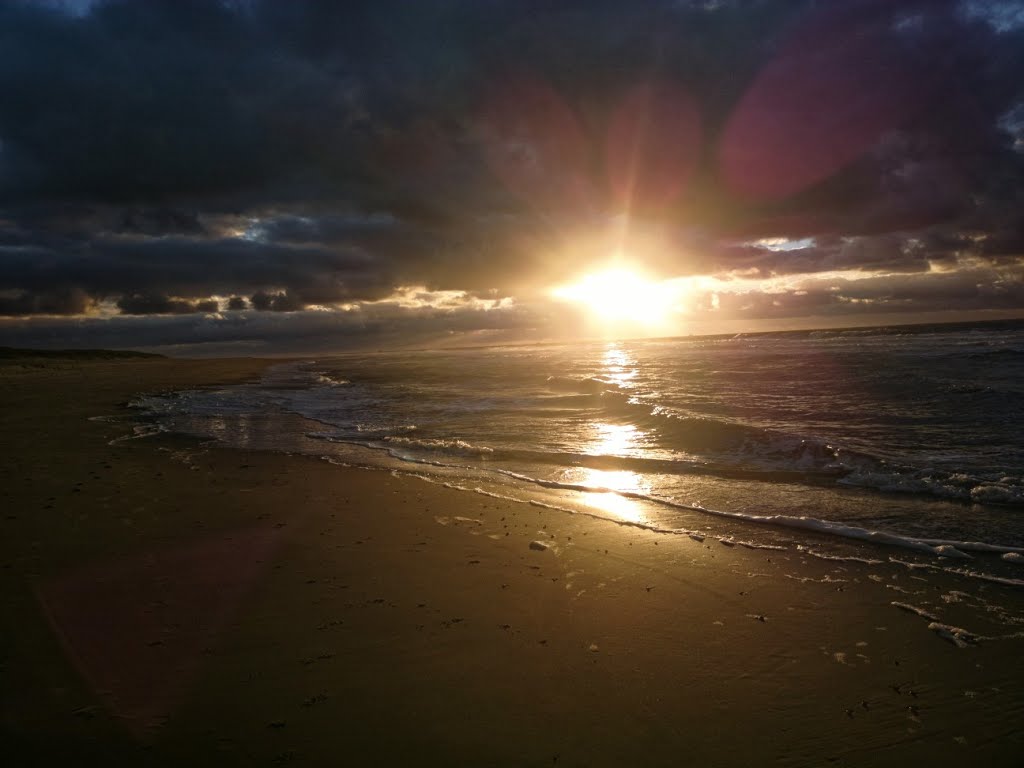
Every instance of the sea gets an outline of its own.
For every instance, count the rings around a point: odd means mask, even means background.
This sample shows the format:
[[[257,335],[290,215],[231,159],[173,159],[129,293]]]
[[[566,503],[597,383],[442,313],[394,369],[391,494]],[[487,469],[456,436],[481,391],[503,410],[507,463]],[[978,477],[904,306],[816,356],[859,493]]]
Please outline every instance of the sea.
[[[993,323],[888,327],[679,338],[347,353],[275,364],[258,380],[238,385],[141,395],[132,403],[143,435],[156,431],[186,433],[240,448],[306,454],[341,465],[409,474],[466,492],[512,499],[560,514],[586,514],[623,525],[754,548],[788,550],[833,560],[904,564],[907,568],[940,569],[990,583],[1024,587],[1024,320]]]

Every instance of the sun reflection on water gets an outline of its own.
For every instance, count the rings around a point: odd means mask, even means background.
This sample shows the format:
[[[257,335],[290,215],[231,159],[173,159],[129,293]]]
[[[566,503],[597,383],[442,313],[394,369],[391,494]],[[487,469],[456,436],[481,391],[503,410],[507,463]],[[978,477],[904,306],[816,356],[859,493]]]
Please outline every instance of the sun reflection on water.
[[[609,470],[587,467],[582,467],[573,471],[573,481],[585,486],[607,490],[581,493],[582,501],[591,507],[608,513],[620,519],[639,523],[645,519],[639,500],[620,495],[624,493],[646,494],[650,489],[642,474],[628,470]],[[596,456],[628,456],[637,457],[643,455],[646,433],[634,424],[596,421],[589,425],[590,439],[586,453]],[[601,375],[603,379],[624,387],[637,375],[635,361],[620,345],[610,344],[602,358],[603,368]]]
[[[638,372],[635,366],[635,360],[620,346],[616,344],[610,344],[604,354],[602,360],[604,367],[602,374],[603,378],[621,387],[629,387],[632,379],[636,377]]]

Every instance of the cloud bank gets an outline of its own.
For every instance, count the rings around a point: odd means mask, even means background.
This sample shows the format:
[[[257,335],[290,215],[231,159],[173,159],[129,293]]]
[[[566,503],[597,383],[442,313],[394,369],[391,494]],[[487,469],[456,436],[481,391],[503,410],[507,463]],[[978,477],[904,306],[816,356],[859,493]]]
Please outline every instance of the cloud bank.
[[[552,332],[572,324],[564,309],[544,303],[543,291],[621,250],[664,277],[700,276],[683,319],[707,324],[819,317],[861,322],[873,313],[1024,311],[1024,8],[1020,2],[887,1],[541,2],[535,0],[322,2],[311,0],[126,0],[38,3],[0,2],[0,342],[63,340],[120,345],[264,343],[268,348],[384,334]]]

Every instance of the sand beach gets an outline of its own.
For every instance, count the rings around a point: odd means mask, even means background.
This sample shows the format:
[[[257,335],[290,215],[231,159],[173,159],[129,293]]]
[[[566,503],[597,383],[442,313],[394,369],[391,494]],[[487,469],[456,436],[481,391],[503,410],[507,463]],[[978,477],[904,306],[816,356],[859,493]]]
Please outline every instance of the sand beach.
[[[969,634],[914,607],[941,596],[954,612],[962,587],[950,574],[896,566],[884,585],[858,563],[652,532],[631,525],[455,490],[406,475],[341,467],[309,457],[230,449],[182,435],[135,436],[133,414],[123,405],[137,394],[243,381],[257,375],[273,361],[61,358],[6,360],[0,367],[2,436],[0,542],[0,736],[11,765],[177,765],[776,766],[1019,765],[1024,745],[1024,639],[974,628]],[[971,594],[1005,617],[1024,617],[1020,587],[994,582]]]

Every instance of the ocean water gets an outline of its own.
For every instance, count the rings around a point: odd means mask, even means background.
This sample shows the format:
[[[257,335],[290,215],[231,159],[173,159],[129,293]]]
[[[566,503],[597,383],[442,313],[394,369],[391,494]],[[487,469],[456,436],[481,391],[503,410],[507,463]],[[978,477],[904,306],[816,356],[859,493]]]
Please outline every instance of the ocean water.
[[[761,547],[797,550],[825,557],[903,563],[944,569],[1008,586],[1024,580],[1024,322],[959,326],[908,327],[632,341],[349,354],[280,364],[251,384],[140,397],[134,404],[151,427],[209,437],[239,447],[312,454],[337,463],[410,473],[469,492],[510,497],[558,512],[594,515],[625,524]]]

